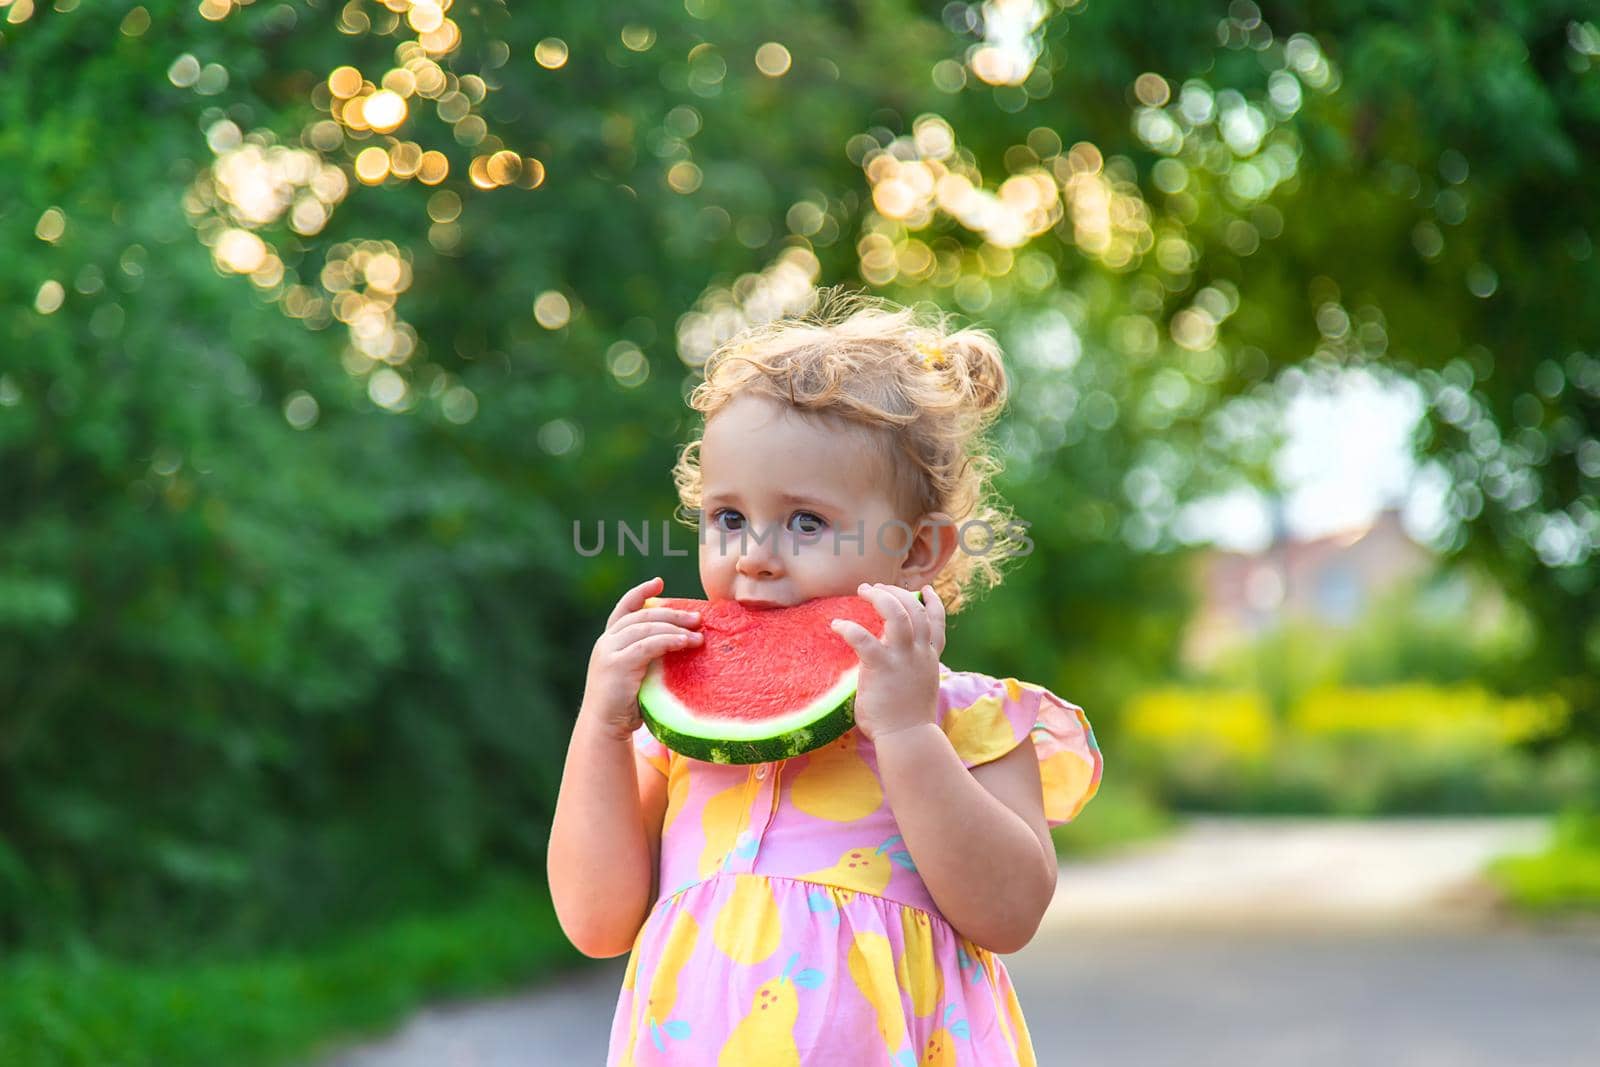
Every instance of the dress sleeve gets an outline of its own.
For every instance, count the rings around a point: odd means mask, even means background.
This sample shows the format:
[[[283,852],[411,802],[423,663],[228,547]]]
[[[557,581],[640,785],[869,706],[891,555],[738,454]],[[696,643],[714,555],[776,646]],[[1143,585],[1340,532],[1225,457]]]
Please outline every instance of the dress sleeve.
[[[941,726],[966,768],[998,759],[1031,736],[1041,773],[1046,821],[1051,827],[1072,821],[1098,790],[1103,764],[1101,753],[1084,710],[1040,686],[1013,678],[997,679],[969,672],[947,675],[941,690]]]
[[[633,744],[636,751],[665,776],[669,774],[671,750],[651,734],[646,726],[641,724],[632,735]]]

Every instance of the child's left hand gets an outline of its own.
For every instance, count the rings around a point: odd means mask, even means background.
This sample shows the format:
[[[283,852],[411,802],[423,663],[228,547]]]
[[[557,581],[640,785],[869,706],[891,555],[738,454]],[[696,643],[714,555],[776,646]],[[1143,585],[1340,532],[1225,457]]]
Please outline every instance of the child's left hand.
[[[931,585],[923,587],[921,602],[913,592],[895,586],[863,583],[856,592],[875,606],[885,622],[882,640],[857,623],[842,619],[833,620],[831,628],[855,650],[862,664],[854,709],[855,723],[869,740],[874,742],[895,731],[936,721],[939,686],[939,658],[945,647],[945,609]]]

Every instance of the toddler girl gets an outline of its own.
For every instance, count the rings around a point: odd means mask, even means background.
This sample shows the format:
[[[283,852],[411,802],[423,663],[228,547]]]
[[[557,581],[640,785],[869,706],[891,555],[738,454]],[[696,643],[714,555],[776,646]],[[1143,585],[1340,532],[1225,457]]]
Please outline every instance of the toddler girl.
[[[920,321],[915,310],[829,289],[818,312],[754,327],[713,352],[689,403],[705,416],[700,438],[683,450],[674,473],[683,507],[699,517],[699,572],[707,600],[734,599],[755,610],[851,593],[867,599],[884,618],[882,637],[843,619],[833,625],[862,661],[853,728],[834,743],[804,755],[763,765],[725,766],[685,758],[665,748],[644,729],[635,696],[650,660],[700,642],[695,614],[643,604],[664,589],[655,577],[623,595],[596,644],[562,782],[548,851],[551,892],[564,931],[587,956],[630,955],[612,1027],[608,1063],[722,1067],[1033,1064],[1036,1056],[1001,954],[1018,951],[1032,939],[1055,888],[1057,860],[1048,827],[1072,820],[1099,787],[1102,758],[1084,711],[1037,684],[944,666],[946,617],[966,607],[971,586],[995,584],[1020,531],[991,499],[983,433],[1006,400],[1000,349],[985,332]]]

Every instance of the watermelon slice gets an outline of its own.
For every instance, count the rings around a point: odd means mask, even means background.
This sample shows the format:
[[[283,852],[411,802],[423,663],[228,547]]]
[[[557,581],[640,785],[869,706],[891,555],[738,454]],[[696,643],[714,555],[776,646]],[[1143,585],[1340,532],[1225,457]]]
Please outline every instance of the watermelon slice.
[[[814,599],[792,607],[747,609],[735,601],[651,597],[644,604],[701,612],[701,645],[666,653],[650,664],[639,693],[640,712],[649,732],[669,748],[693,759],[724,764],[748,764],[786,759],[826,745],[851,729],[860,662],[853,648],[830,627],[832,619],[850,619],[881,638],[884,623],[876,608],[866,599],[853,595]]]

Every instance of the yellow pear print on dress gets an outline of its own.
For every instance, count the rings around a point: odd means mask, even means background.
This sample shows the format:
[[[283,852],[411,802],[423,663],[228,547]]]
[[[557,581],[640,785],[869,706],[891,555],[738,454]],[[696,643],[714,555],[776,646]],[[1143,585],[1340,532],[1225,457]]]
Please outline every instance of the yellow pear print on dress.
[[[959,1006],[953,1003],[946,1005],[938,1026],[930,1035],[924,1047],[918,1067],[956,1067],[959,1061],[956,1043],[969,1041],[972,1036],[970,1024],[967,1019],[957,1018]]]
[[[641,1021],[649,1028],[653,1020],[658,1034],[676,1005],[677,993],[677,979],[692,953],[698,937],[699,925],[687,909],[682,909],[675,917],[669,931],[647,1001],[641,1005],[636,998],[632,1007],[628,1040],[618,1067],[635,1067],[634,1051]],[[642,927],[624,977],[623,989],[634,989],[640,941],[646,928]]]
[[[957,1064],[956,1043],[954,1036],[948,1030],[941,1028],[931,1033],[918,1067],[953,1067]]]
[[[894,978],[895,966],[892,947],[887,937],[873,931],[860,931],[854,935],[847,957],[848,969],[852,979],[865,998],[875,1008],[878,1029],[889,1057],[893,1059],[908,1039],[899,989]]]
[[[897,966],[897,978],[900,986],[911,998],[914,1014],[919,1018],[930,1014],[936,1008],[943,993],[943,978],[933,945],[931,922],[928,914],[914,908],[902,907],[903,951]]]
[[[750,1010],[734,1028],[718,1057],[718,1067],[799,1067],[801,1061],[793,1032],[799,1009],[798,999],[793,982],[784,976],[768,980],[757,987]]]
[[[680,908],[672,923],[652,980],[644,1017],[655,1019],[658,1024],[665,1024],[672,1016],[678,996],[678,979],[695,948],[700,927],[688,908]]]
[[[690,769],[687,761],[674,761],[669,775],[667,795],[668,801],[663,820],[662,833],[665,834],[682,810],[688,796],[690,784]]]
[[[1009,752],[1017,743],[1012,727],[1004,713],[1002,701],[999,696],[987,695],[979,698],[968,706],[949,709],[941,725],[952,746],[965,762],[971,764],[988,762]]]
[[[764,877],[741,874],[734,876],[734,889],[719,913],[713,928],[713,941],[723,953],[736,962],[747,965],[758,963],[768,958],[779,946],[782,934],[781,917],[771,885]]]
[[[859,752],[859,734],[852,729],[831,744],[811,753],[809,760],[792,782],[790,797],[795,807],[808,815],[834,822],[853,822],[877,810],[883,802],[882,784]]]
[[[887,853],[868,845],[845,850],[836,864],[801,876],[806,879],[880,896],[888,886],[893,865]]]
[[[710,797],[702,809],[701,823],[706,838],[699,862],[699,876],[706,879],[720,869],[727,854],[734,845],[748,805],[746,783],[742,780]]]

